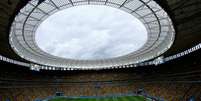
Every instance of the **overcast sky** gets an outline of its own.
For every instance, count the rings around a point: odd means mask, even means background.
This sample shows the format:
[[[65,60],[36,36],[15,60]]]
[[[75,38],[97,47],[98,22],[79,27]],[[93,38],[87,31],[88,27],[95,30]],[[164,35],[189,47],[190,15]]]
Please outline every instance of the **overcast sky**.
[[[87,5],[83,6],[78,6],[69,8],[58,12],[52,15],[43,22],[39,27],[36,32],[36,41],[39,47],[46,52],[56,56],[73,59],[99,59],[116,57],[128,54],[138,49],[144,45],[147,39],[147,33],[145,28],[141,22],[131,15],[118,9],[104,6],[98,6]]]

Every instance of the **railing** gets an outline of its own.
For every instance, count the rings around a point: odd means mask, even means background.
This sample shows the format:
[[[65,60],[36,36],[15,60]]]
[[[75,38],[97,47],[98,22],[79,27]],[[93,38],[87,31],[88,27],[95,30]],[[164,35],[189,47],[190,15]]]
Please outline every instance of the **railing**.
[[[145,92],[141,94],[137,94],[132,92],[131,93],[123,94],[119,93],[115,94],[111,94],[102,96],[58,96],[60,97],[70,99],[75,99],[84,98],[82,99],[90,98],[94,98],[96,99],[99,98],[97,99],[102,98],[116,98],[120,97],[135,96],[142,96],[148,99],[151,99],[151,101],[167,101],[162,98],[153,96],[152,96]],[[50,96],[45,99],[40,101],[48,101],[55,98],[55,97],[59,97],[57,96]]]

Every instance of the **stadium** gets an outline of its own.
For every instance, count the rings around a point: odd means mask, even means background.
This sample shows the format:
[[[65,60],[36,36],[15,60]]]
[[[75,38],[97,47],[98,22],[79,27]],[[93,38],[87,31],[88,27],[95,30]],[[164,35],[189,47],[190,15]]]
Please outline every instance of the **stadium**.
[[[0,3],[0,94],[0,101],[201,101],[201,7],[201,0],[1,0]]]

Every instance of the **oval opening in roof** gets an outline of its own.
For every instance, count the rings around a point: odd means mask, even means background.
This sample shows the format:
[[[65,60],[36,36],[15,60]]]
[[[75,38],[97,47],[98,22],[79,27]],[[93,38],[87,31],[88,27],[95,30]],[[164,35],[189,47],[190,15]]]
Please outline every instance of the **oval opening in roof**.
[[[116,57],[123,56],[138,50],[146,43],[148,38],[147,31],[143,23],[136,18],[132,15],[128,13],[118,9],[106,6],[96,5],[83,5],[81,6],[77,6],[62,10],[50,16],[42,22],[39,26],[36,31],[35,40],[38,46],[44,51],[49,54],[63,58],[69,59],[82,60],[93,60],[114,58]]]

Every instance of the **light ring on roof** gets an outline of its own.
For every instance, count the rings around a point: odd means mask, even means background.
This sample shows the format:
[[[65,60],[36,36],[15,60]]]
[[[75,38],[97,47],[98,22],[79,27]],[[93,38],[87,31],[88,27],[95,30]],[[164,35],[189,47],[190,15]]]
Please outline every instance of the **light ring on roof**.
[[[82,68],[102,68],[116,66],[121,65],[132,64],[142,62],[151,59],[160,55],[169,49],[173,43],[175,34],[173,26],[171,21],[168,15],[155,1],[151,0],[46,0],[39,5],[38,0],[31,0],[25,7],[21,9],[17,16],[12,24],[10,32],[10,43],[15,52],[22,57],[28,60],[39,64],[59,67]],[[113,7],[124,11],[131,14],[140,20],[145,26],[148,32],[148,40],[146,44],[142,48],[137,51],[131,53],[120,57],[108,59],[94,60],[80,60],[66,59],[50,55],[40,49],[36,44],[35,39],[34,41],[35,36],[35,32],[39,24],[45,20],[49,16],[60,10],[75,6],[79,6],[80,5],[104,5]]]

